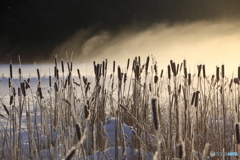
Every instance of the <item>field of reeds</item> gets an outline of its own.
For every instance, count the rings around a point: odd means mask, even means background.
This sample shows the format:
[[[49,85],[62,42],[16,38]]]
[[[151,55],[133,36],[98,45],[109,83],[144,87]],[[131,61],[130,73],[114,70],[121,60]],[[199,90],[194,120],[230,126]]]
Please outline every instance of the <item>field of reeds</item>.
[[[125,66],[116,66],[116,61],[110,62],[107,59],[99,63],[93,62],[93,76],[82,75],[80,70],[76,68],[71,60],[67,61],[55,59],[53,67],[54,73],[48,77],[49,81],[48,87],[41,87],[42,76],[37,68],[37,87],[32,87],[31,78],[22,76],[23,69],[17,68],[19,75],[13,75],[14,68],[10,62],[9,69],[8,85],[9,91],[9,100],[3,101],[6,95],[0,95],[0,159],[12,160],[37,159],[45,159],[108,160],[112,159],[119,160],[146,160],[161,160],[184,159],[188,160],[201,159],[231,159],[236,160],[240,157],[215,156],[210,158],[210,152],[240,152],[239,116],[240,92],[239,82],[240,78],[240,66],[238,70],[238,77],[226,77],[224,65],[216,68],[216,74],[207,76],[207,70],[204,64],[197,66],[197,73],[190,73],[186,60],[178,64],[171,60],[166,68],[159,69],[156,60],[153,56],[149,56],[144,60],[138,57],[132,60],[128,59]],[[13,85],[12,81],[14,76],[18,76],[18,85]],[[77,72],[77,77],[73,76],[72,72]],[[21,61],[19,56],[19,66],[21,66]],[[1,77],[0,84],[5,78]]]

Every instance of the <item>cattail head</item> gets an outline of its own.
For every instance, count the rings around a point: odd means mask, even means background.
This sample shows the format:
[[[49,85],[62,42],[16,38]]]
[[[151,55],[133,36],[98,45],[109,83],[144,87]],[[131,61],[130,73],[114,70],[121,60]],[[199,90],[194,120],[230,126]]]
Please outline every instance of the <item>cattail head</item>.
[[[224,66],[223,64],[221,68],[222,70],[222,78],[226,77],[225,76],[225,73]]]
[[[72,150],[67,156],[65,160],[70,160],[74,157],[76,150],[74,147]]]
[[[115,71],[115,61],[113,61],[113,74]]]
[[[205,65],[203,65],[203,78],[206,78],[205,67]]]
[[[157,109],[157,99],[155,98],[154,97],[151,101],[152,106],[153,120],[155,129],[158,130],[158,124]]]
[[[38,87],[37,91],[40,98],[41,99],[43,99],[42,88],[40,87]]]
[[[9,111],[6,106],[6,105],[3,104],[4,109],[9,116]]]
[[[235,124],[236,140],[237,144],[240,144],[240,127],[239,129],[240,125],[240,124]]]
[[[219,67],[217,67],[216,70],[216,81],[219,81],[220,77],[219,79]]]
[[[26,96],[25,83],[26,82],[22,82],[21,85],[22,95],[23,93],[24,97]]]
[[[55,81],[54,86],[55,92],[58,92],[58,87],[56,82]]]
[[[14,96],[12,95],[11,94],[10,101],[10,105],[12,105]]]
[[[128,59],[127,66],[127,71],[129,69],[130,59]]]
[[[146,66],[145,71],[147,75],[148,70],[150,57],[148,55],[146,62]],[[139,61],[139,63],[140,63],[140,62]]]
[[[161,73],[160,78],[162,78],[163,74],[163,70],[161,70]]]
[[[63,58],[61,62],[62,68],[62,73],[64,73],[64,63]]]
[[[198,77],[200,77],[202,66],[203,65],[198,65]]]
[[[187,69],[188,68],[184,67],[184,78],[187,79]]]
[[[9,88],[13,87],[12,86],[12,81],[10,77],[8,80]]]
[[[168,79],[171,79],[171,76],[170,65],[168,65]]]
[[[158,76],[156,74],[154,77],[154,83],[156,84],[158,81]]]
[[[37,69],[38,80],[40,83],[40,74],[39,69]]]
[[[239,78],[234,78],[234,83],[239,85]]]
[[[184,159],[185,155],[184,150],[184,145],[182,143],[178,143],[177,145],[176,143],[176,154],[177,158],[182,159]]]
[[[10,77],[12,80],[13,75],[12,74],[12,65],[11,62],[9,68],[10,66]]]
[[[76,134],[79,142],[81,139],[81,134],[80,125],[78,124],[75,125],[76,129]]]

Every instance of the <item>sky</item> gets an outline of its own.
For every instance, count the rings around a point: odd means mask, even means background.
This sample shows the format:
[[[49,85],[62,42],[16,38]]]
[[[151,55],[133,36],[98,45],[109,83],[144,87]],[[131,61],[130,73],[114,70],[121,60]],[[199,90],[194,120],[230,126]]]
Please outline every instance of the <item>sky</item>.
[[[165,68],[171,59],[179,63],[185,58],[193,71],[197,64],[205,64],[209,69],[209,73],[214,73],[216,67],[225,64],[227,71],[232,73],[240,64],[238,60],[239,51],[240,23],[239,18],[240,6],[238,1],[234,0],[229,3],[224,0],[211,0],[195,1],[187,0],[183,1],[173,0],[166,1],[162,0],[150,0],[147,2],[134,0],[130,2],[126,0],[119,0],[113,1],[109,0],[101,1],[68,0],[70,1],[61,0],[43,1],[39,0],[31,1],[15,1],[7,0],[1,5],[0,22],[0,63],[9,63],[10,59],[14,63],[18,63],[18,55],[21,55],[23,63],[48,63],[53,62],[53,58],[58,54],[59,60],[66,59],[66,52],[74,54],[73,58],[76,63],[92,63],[92,61],[101,61],[107,58],[110,62],[114,60],[118,63],[125,63],[129,57],[131,60],[136,56],[141,56],[143,60],[149,55],[155,56],[159,66]]]

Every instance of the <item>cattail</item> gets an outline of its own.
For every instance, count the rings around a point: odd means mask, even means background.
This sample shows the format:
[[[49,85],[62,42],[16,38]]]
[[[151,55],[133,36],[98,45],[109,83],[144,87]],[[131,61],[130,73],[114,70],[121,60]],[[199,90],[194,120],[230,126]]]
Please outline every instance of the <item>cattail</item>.
[[[37,69],[38,81],[40,81],[40,74],[39,69]]]
[[[85,94],[87,94],[88,89],[89,91],[90,85],[92,83],[88,82],[85,90]]]
[[[162,79],[163,74],[163,70],[161,70],[161,74],[160,76]]]
[[[191,104],[192,105],[193,105],[195,97],[195,92],[194,92],[192,97]]]
[[[154,77],[154,83],[156,84],[158,81],[158,76],[156,74]]]
[[[73,64],[71,60],[70,66],[70,70],[72,73]]]
[[[152,108],[153,118],[155,129],[158,130],[158,123],[157,110],[157,100],[158,99],[154,98],[151,100],[152,104]]]
[[[175,63],[173,61],[172,66],[172,71],[175,77],[177,76],[176,67]]]
[[[183,147],[184,146],[180,143],[176,144],[176,151],[177,155],[176,153],[177,157],[177,158],[182,159],[184,154]]]
[[[103,61],[102,64],[102,74],[104,77],[105,73],[105,61]]]
[[[238,79],[240,79],[240,65],[238,68]]]
[[[79,142],[81,140],[81,136],[80,125],[78,124],[74,125],[76,126],[76,134]]]
[[[171,87],[172,86],[168,85],[168,92],[170,96],[171,91]]]
[[[205,65],[203,65],[203,78],[206,78],[205,67]]]
[[[21,75],[21,68],[19,68],[19,75]]]
[[[30,78],[28,78],[27,81],[27,83],[30,83]]]
[[[59,80],[59,71],[60,70],[56,69],[57,80]]]
[[[232,86],[233,79],[231,79],[229,86],[230,89]]]
[[[13,75],[12,74],[12,64],[10,64],[9,68],[10,66],[10,77],[12,80]]]
[[[141,57],[139,55],[138,58],[139,66],[141,66]]]
[[[181,84],[179,84],[178,94],[179,93],[180,95],[181,91]]]
[[[69,73],[70,71],[70,65],[68,61],[67,64]]]
[[[198,65],[198,77],[200,77],[200,76],[202,65]]]
[[[158,74],[157,71],[157,66],[158,65],[154,64],[154,69],[156,76]]]
[[[118,77],[119,81],[122,81],[122,75],[120,66],[118,66]]]
[[[151,82],[150,84],[149,82],[149,91],[152,92]]]
[[[171,78],[170,65],[168,65],[168,79],[172,79]]]
[[[63,58],[61,62],[62,68],[62,73],[64,73],[64,63]]]
[[[65,90],[66,89],[68,80],[66,78],[64,85]]]
[[[184,67],[184,78],[187,79],[187,69],[188,68]]]
[[[55,81],[54,86],[55,92],[58,92],[58,87],[56,82]]]
[[[13,97],[14,99],[13,95],[11,95],[10,100],[10,105],[12,105],[13,101]]]
[[[222,68],[222,78],[226,77],[225,76],[224,66],[223,64],[221,70]]]
[[[216,81],[219,81],[220,77],[219,79],[219,67],[217,67],[216,70]]]
[[[239,124],[235,124],[235,126],[236,138],[237,144],[240,144],[240,134],[239,129],[240,125]]]
[[[43,99],[42,88],[40,87],[38,87],[37,91],[38,91],[40,99]]]
[[[126,107],[121,104],[120,105],[121,109],[122,107],[126,112],[128,109]]]
[[[239,78],[234,78],[234,83],[239,85]]]
[[[10,77],[8,80],[9,88],[13,87],[12,86],[12,82]]]
[[[181,63],[180,68],[180,72],[181,72],[183,64],[184,63]]]
[[[186,66],[186,60],[184,58],[183,63],[185,69]]]
[[[7,115],[9,115],[9,111],[5,105],[3,103],[4,110],[6,111]]]
[[[191,73],[189,73],[188,76],[188,84],[190,87],[191,83]]]
[[[71,81],[71,72],[69,72],[68,81],[68,85],[70,85]]]
[[[135,76],[138,82],[139,79],[139,75],[140,71],[139,65],[136,65],[135,74]]]
[[[113,61],[113,74],[115,71],[115,61]]]
[[[146,66],[145,71],[147,75],[148,70],[150,57],[148,55],[146,62]]]
[[[51,76],[49,76],[49,86],[51,89]]]
[[[30,87],[29,83],[25,80],[24,79],[25,85],[25,86],[26,91],[29,87],[30,89]]]
[[[16,91],[14,87],[13,88],[13,94],[14,98],[16,95]]]
[[[74,157],[76,150],[74,148],[66,158],[65,160],[70,160]]]
[[[79,68],[78,70],[77,68],[78,78],[81,79],[81,76]]]
[[[22,95],[23,93],[24,97],[26,96],[25,83],[23,81],[21,84]]]
[[[124,84],[126,82],[127,78],[127,74],[125,72],[124,74]]]
[[[198,91],[196,92],[195,103],[195,107],[199,106],[198,105],[198,99],[200,91]]]
[[[55,66],[57,66],[57,55],[56,54],[54,59],[55,61]]]
[[[85,115],[85,119],[89,119],[90,115],[90,112],[88,108],[88,105],[85,105],[84,107]]]
[[[21,91],[19,86],[18,88],[18,95],[20,98],[21,95]]]
[[[127,66],[127,71],[129,69],[130,59],[128,59]]]

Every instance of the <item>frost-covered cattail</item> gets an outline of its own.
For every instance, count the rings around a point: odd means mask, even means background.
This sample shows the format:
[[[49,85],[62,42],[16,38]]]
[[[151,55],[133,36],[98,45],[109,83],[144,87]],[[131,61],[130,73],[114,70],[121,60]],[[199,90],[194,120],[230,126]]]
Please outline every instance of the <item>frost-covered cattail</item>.
[[[74,147],[73,149],[67,156],[65,160],[70,160],[74,157],[76,150]]]
[[[203,78],[207,78],[206,77],[205,64],[204,66],[203,64]]]
[[[10,66],[10,77],[12,80],[13,75],[12,74],[12,64],[10,64],[9,68]]]
[[[76,124],[76,134],[79,141],[81,140],[81,134],[80,125],[78,124]]]
[[[153,120],[155,129],[158,130],[158,124],[157,109],[157,100],[158,99],[154,98],[150,101],[152,102],[152,106]]]
[[[239,124],[235,124],[236,140],[238,145],[239,143],[240,145],[240,131],[239,133],[240,129],[239,130],[240,125]]]
[[[185,154],[184,151],[184,145],[182,143],[178,143],[177,145],[176,143],[176,154],[177,158],[182,159],[184,159]]]
[[[22,95],[23,93],[24,97],[26,96],[25,83],[26,82],[22,82],[21,85]]]

